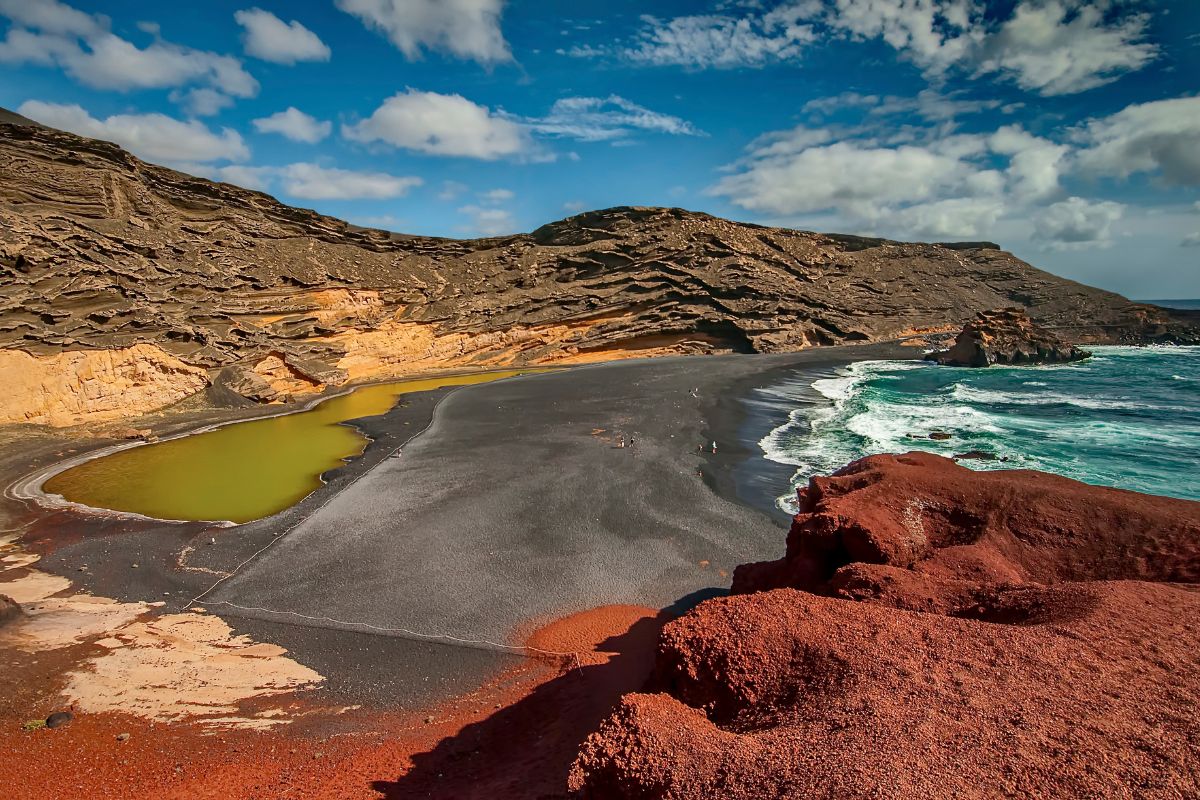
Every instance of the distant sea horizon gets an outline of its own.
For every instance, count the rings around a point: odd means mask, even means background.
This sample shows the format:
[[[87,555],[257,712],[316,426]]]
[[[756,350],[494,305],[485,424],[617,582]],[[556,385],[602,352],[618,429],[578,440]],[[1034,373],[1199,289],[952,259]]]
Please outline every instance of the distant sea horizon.
[[[1154,299],[1142,300],[1136,301],[1169,308],[1182,309],[1200,309],[1200,298],[1196,299]]]

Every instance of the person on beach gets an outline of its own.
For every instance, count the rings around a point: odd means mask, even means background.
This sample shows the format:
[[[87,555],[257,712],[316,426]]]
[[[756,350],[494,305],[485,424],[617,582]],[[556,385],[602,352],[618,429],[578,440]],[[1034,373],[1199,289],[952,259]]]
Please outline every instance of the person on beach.
[[[635,440],[633,436],[630,436],[629,443],[629,448],[633,448]]]
[[[715,440],[714,439],[711,446],[711,450],[712,454],[716,454],[717,452],[717,444]]]
[[[625,439],[624,434],[622,434],[618,445],[619,448],[625,448]]]

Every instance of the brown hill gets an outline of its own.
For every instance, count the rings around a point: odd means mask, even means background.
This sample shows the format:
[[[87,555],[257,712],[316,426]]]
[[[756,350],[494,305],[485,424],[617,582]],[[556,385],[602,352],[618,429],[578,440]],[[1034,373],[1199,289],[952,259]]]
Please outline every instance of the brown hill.
[[[216,380],[255,400],[273,401],[353,380],[458,366],[591,360],[634,355],[720,351],[771,352],[844,342],[886,340],[919,332],[952,330],[981,310],[1020,304],[1039,323],[1080,341],[1140,341],[1170,335],[1168,312],[1042,272],[988,243],[920,244],[767,228],[676,209],[623,207],[585,213],[522,235],[465,241],[387,233],[283,205],[266,195],[144,163],[112,144],[24,123],[12,114],[0,119],[0,375],[12,389],[0,406],[0,421],[64,424],[113,418],[160,407]]]

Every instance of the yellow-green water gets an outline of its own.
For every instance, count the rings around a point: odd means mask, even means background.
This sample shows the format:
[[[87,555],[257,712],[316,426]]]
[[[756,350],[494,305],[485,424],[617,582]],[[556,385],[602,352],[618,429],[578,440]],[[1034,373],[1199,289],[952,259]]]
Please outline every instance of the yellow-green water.
[[[207,432],[121,451],[78,465],[47,480],[43,490],[85,505],[175,520],[225,520],[241,523],[265,517],[291,506],[321,486],[321,474],[362,453],[368,439],[340,422],[387,413],[401,395],[443,387],[481,383],[515,375],[524,371],[500,371],[371,385],[325,401],[307,411],[229,425]]]

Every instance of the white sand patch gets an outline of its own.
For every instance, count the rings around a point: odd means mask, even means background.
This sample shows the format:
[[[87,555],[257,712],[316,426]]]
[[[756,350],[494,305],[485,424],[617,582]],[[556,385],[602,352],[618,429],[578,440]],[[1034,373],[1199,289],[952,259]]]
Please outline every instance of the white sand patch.
[[[84,712],[122,711],[161,721],[178,720],[188,716],[206,717],[221,725],[242,724],[257,727],[283,720],[277,716],[249,718],[238,717],[238,703],[247,698],[273,696],[316,685],[324,679],[318,673],[285,656],[286,650],[272,644],[256,643],[244,635],[234,636],[229,626],[217,616],[190,614],[171,614],[146,622],[134,622],[114,632],[104,643],[110,649],[70,674],[65,694]]]
[[[28,652],[36,652],[70,646],[127,625],[152,609],[147,603],[121,603],[113,599],[83,594],[64,598],[51,598],[23,605],[24,616],[0,630],[0,640]]]
[[[66,578],[37,570],[30,570],[27,574],[15,579],[0,582],[0,593],[8,596],[18,603],[23,604],[34,603],[48,598],[70,587],[72,582]]]
[[[3,564],[3,569],[6,570],[27,567],[39,561],[41,557],[39,555],[28,553],[15,553],[0,557],[0,564]]]

